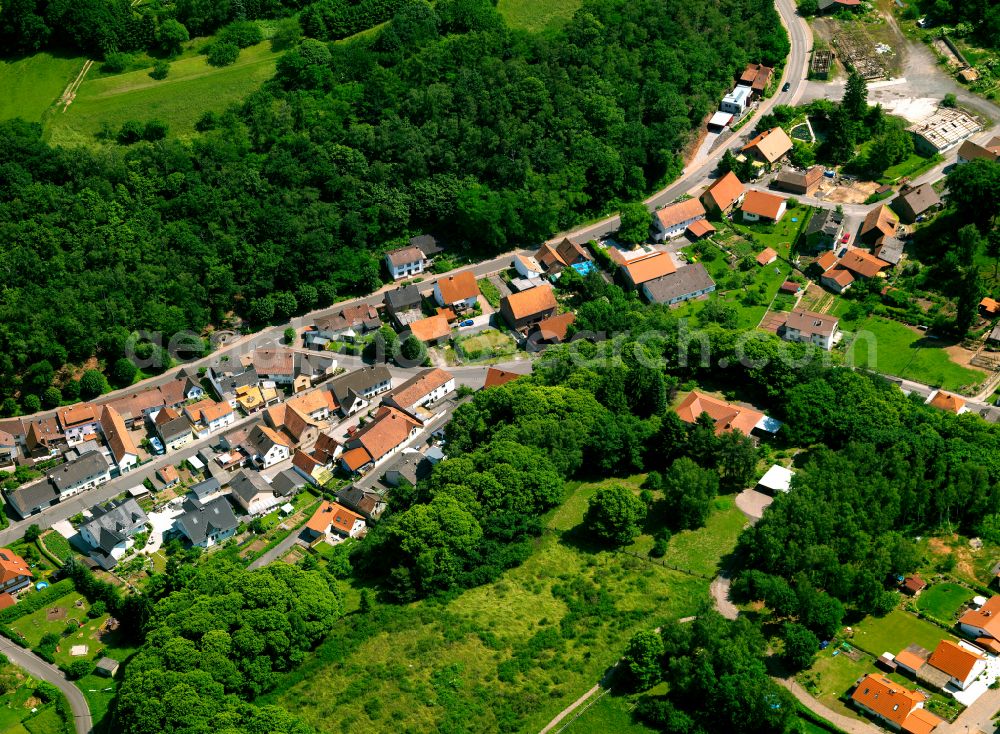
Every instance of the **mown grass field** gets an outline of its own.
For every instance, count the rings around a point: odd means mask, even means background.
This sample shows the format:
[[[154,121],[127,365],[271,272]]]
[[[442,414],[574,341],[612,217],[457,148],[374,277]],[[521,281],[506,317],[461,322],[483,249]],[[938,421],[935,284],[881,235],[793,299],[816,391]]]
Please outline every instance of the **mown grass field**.
[[[924,590],[917,599],[916,606],[921,610],[943,622],[950,622],[954,620],[959,609],[974,596],[973,592],[965,587],[955,583],[946,582],[937,584]]]
[[[234,65],[218,68],[210,66],[204,56],[194,56],[173,62],[168,77],[159,81],[152,79],[146,69],[112,76],[88,75],[81,85],[75,99],[65,112],[55,111],[47,122],[46,130],[51,142],[58,144],[95,144],[97,135],[105,125],[116,131],[125,121],[158,119],[168,124],[170,136],[183,138],[194,133],[194,123],[207,111],[222,112],[231,104],[240,101],[273,76],[279,53],[272,51],[267,41],[243,50]]]
[[[581,0],[523,0],[500,0],[497,8],[509,26],[535,32],[557,28],[569,20],[581,4]]]
[[[948,390],[959,390],[962,386],[976,385],[984,379],[985,373],[979,370],[968,368],[953,362],[941,343],[901,323],[884,318],[873,316],[858,322],[842,322],[842,329],[859,333],[857,343],[846,352],[854,367],[868,368],[883,373],[917,381]]]
[[[41,53],[14,61],[0,61],[0,121],[20,117],[31,122],[39,122],[46,111],[55,104],[64,90],[82,69],[85,60],[81,57],[61,57],[46,53]]]
[[[932,651],[942,639],[952,639],[951,635],[935,625],[906,612],[897,609],[882,618],[869,617],[855,627],[855,634],[852,643],[875,656],[887,651],[895,654],[910,644],[917,644]]]
[[[431,600],[400,607],[378,607],[370,618],[353,614],[301,669],[287,677],[267,699],[291,708],[322,731],[381,732],[390,728],[407,731],[536,731],[598,681],[616,661],[633,633],[693,614],[707,597],[708,581],[672,571],[661,566],[620,553],[583,548],[584,541],[562,532],[579,526],[594,484],[571,484],[568,501],[550,517],[550,531],[537,540],[531,558],[492,583],[463,592],[446,602]],[[629,712],[609,706],[595,715],[624,726]],[[623,481],[637,489],[641,476]],[[319,697],[310,694],[319,688],[330,693]]]

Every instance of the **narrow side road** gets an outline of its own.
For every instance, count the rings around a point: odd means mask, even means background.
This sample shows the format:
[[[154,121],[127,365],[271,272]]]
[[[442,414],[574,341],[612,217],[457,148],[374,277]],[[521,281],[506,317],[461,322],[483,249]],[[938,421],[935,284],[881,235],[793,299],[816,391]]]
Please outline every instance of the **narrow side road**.
[[[74,727],[77,734],[89,734],[93,728],[93,722],[87,701],[80,690],[66,678],[62,671],[40,658],[35,654],[16,645],[6,638],[0,636],[0,651],[13,663],[24,669],[32,676],[56,686],[68,699],[74,722]]]

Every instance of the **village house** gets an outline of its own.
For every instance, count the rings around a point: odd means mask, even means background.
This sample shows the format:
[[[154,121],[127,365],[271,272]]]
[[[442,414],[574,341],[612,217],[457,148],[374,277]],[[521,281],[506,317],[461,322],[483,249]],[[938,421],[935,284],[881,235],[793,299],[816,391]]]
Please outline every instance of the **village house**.
[[[25,518],[59,501],[60,497],[54,485],[49,480],[39,480],[5,492],[8,507],[13,509],[20,518]]]
[[[55,467],[47,472],[47,476],[57,493],[60,501],[102,484],[110,480],[110,466],[102,453],[98,451],[88,451],[76,459]]]
[[[284,490],[269,483],[258,473],[254,471],[241,470],[230,481],[230,497],[245,514],[255,517],[265,514],[277,507],[293,495],[297,490],[288,489]]]
[[[420,248],[412,245],[390,251],[385,254],[385,261],[390,275],[394,281],[418,275],[424,272],[426,264],[426,258],[424,253]]]
[[[420,420],[404,412],[390,406],[382,406],[377,411],[372,421],[365,425],[346,441],[340,460],[345,470],[353,474],[369,469],[382,459],[394,453],[418,433],[423,424]]]
[[[13,465],[16,461],[18,457],[18,449],[17,442],[12,434],[4,430],[0,430],[0,466],[6,466]]]
[[[314,420],[288,403],[280,403],[265,410],[265,421],[267,425],[281,436],[289,439],[290,445],[307,449],[313,445],[318,438],[320,427],[319,422]]]
[[[805,231],[805,239],[808,249],[815,253],[827,250],[832,250],[840,240],[843,233],[843,215],[833,209],[818,209],[812,215]]]
[[[823,167],[818,165],[811,167],[804,171],[792,168],[784,168],[775,176],[770,185],[774,189],[793,194],[810,196],[816,191],[823,179],[824,173]]]
[[[840,259],[839,264],[840,267],[850,271],[857,278],[869,278],[876,277],[885,268],[890,264],[883,261],[864,250],[854,248],[850,250]]]
[[[25,560],[8,548],[0,548],[0,594],[10,594],[24,588],[29,585],[33,576]]]
[[[196,434],[201,438],[235,424],[236,415],[230,404],[226,402],[216,402],[208,398],[184,407],[184,414],[191,423]]]
[[[353,342],[363,335],[380,328],[381,324],[376,308],[368,304],[359,304],[346,307],[328,316],[316,319],[314,324],[303,333],[304,344],[308,349],[323,351],[333,341]]]
[[[665,206],[657,210],[653,216],[653,239],[659,243],[681,235],[694,222],[705,217],[706,211],[700,200],[692,198]]]
[[[464,271],[457,274],[445,276],[438,279],[434,286],[434,299],[440,307],[451,308],[457,312],[472,308],[476,305],[480,292],[475,276],[471,271]]]
[[[438,345],[448,340],[451,335],[451,326],[446,315],[436,315],[411,322],[408,326],[409,333],[421,342],[427,345]]]
[[[336,503],[323,501],[316,511],[306,524],[302,532],[303,537],[309,541],[323,538],[330,534],[343,538],[356,538],[364,533],[366,526],[364,518],[359,515]]]
[[[389,390],[391,383],[391,374],[386,364],[378,364],[358,369],[333,379],[327,384],[342,417],[347,417],[367,407],[373,397]]]
[[[880,674],[868,674],[860,682],[850,697],[856,707],[894,730],[900,730],[908,732],[929,732],[944,721],[922,709],[927,698],[923,693],[909,690]]]
[[[393,487],[400,487],[404,482],[415,488],[419,481],[427,477],[431,472],[433,465],[420,452],[413,449],[405,449],[399,458],[386,469],[383,475],[384,482]]]
[[[513,266],[521,277],[530,280],[538,279],[542,277],[545,271],[542,266],[535,257],[516,254],[512,263]]]
[[[950,684],[960,689],[964,690],[983,673],[986,667],[987,657],[983,651],[965,643],[956,643],[949,640],[941,640],[927,661],[930,665],[950,675]]]
[[[581,246],[574,243],[568,238],[564,238],[558,244],[544,243],[535,254],[535,260],[550,273],[560,273],[564,268],[582,265],[591,261],[591,256]]]
[[[259,424],[253,427],[247,437],[245,446],[250,450],[250,460],[260,469],[265,469],[291,457],[291,443],[289,439],[268,426]]]
[[[873,248],[872,253],[875,258],[893,266],[898,265],[903,256],[905,246],[903,242],[895,237],[884,237],[881,242]]]
[[[643,293],[650,302],[672,305],[708,294],[715,291],[716,285],[701,262],[679,268],[675,273],[645,282],[642,286]]]
[[[66,441],[71,446],[81,442],[96,435],[98,424],[98,412],[96,407],[88,403],[79,403],[68,407],[60,408],[57,412],[58,421]]]
[[[139,456],[138,451],[126,427],[122,417],[112,406],[104,406],[101,412],[99,426],[120,474],[126,473],[137,465]]]
[[[637,289],[648,281],[674,273],[677,269],[670,254],[657,251],[650,254],[628,260],[620,269],[622,276],[630,287]]]
[[[929,405],[938,409],[958,415],[969,411],[969,409],[964,399],[956,395],[939,390],[935,390],[925,399],[925,404]]]
[[[500,308],[501,314],[506,322],[512,329],[517,330],[530,326],[555,314],[558,306],[552,286],[542,285],[535,288],[509,295],[502,298]]]
[[[488,367],[483,389],[500,386],[524,376],[523,374],[494,367]]]
[[[362,515],[368,521],[377,520],[385,510],[386,504],[383,498],[377,493],[351,485],[337,493],[337,499],[340,504]]]
[[[900,591],[905,594],[912,597],[918,596],[927,586],[927,582],[922,579],[919,575],[914,574],[910,576],[905,577],[903,581],[900,585]]]
[[[762,97],[766,91],[773,77],[774,69],[760,64],[749,63],[746,67],[736,84],[750,87],[754,98],[758,99]]]
[[[814,344],[826,350],[832,349],[838,330],[839,322],[837,318],[801,309],[796,309],[787,315],[785,321],[778,329],[779,336],[788,341]]]
[[[861,0],[818,0],[818,11],[822,13],[827,11],[834,12],[843,9],[854,11],[861,7]]]
[[[729,171],[710,185],[700,197],[703,205],[708,212],[726,214],[741,202],[746,190],[744,186],[733,172]]]
[[[25,449],[29,457],[38,458],[53,456],[58,453],[59,448],[67,445],[66,438],[55,415],[41,418],[26,419],[23,424],[25,428]]]
[[[569,328],[575,321],[575,315],[571,312],[565,312],[542,320],[530,328],[527,337],[525,347],[529,352],[536,352],[549,345],[561,343],[566,340]]]
[[[185,400],[183,392],[184,383],[178,380],[163,386],[144,390],[113,400],[108,404],[120,414],[128,427],[132,429],[140,428],[148,418],[154,415],[167,404],[167,394],[173,400],[183,404]]]
[[[232,408],[237,408],[237,388],[256,386],[259,380],[258,376],[252,364],[248,365],[239,360],[231,360],[224,356],[207,369],[206,375],[220,400],[228,402]]]
[[[851,272],[845,268],[837,267],[832,267],[823,273],[821,277],[821,284],[825,286],[836,293],[841,294],[847,291],[853,283],[855,279]]]
[[[771,129],[763,131],[753,138],[742,148],[742,152],[758,163],[770,166],[778,162],[794,148],[791,140],[781,127],[776,127]]]
[[[170,450],[175,450],[193,441],[194,435],[190,422],[187,418],[178,414],[173,408],[166,407],[157,412],[153,422],[154,429],[165,447]]]
[[[899,194],[892,203],[893,208],[899,215],[902,222],[913,223],[920,217],[931,211],[938,209],[942,206],[942,201],[929,182],[916,187],[905,186],[900,190]]]
[[[134,545],[133,536],[145,531],[149,519],[146,514],[134,499],[126,499],[116,503],[112,502],[90,508],[92,519],[79,527],[81,537],[91,548],[91,556],[100,567],[106,570],[113,568],[127,550]]]
[[[786,210],[786,199],[776,195],[751,189],[746,195],[740,207],[744,222],[755,222],[759,221],[776,222],[782,218]]]
[[[698,391],[692,391],[677,407],[675,412],[682,421],[694,425],[701,414],[707,413],[714,422],[717,434],[738,430],[748,436],[756,429],[768,433],[775,433],[780,426],[779,422],[752,408],[731,404]]]
[[[186,511],[174,520],[174,526],[194,547],[209,548],[219,544],[235,535],[239,523],[226,496],[221,496],[205,504],[190,500],[185,501],[184,506]]]
[[[385,310],[389,315],[392,324],[398,329],[403,329],[410,323],[422,317],[421,309],[422,297],[417,285],[408,285],[386,292],[384,298]]]
[[[419,408],[429,405],[455,391],[455,378],[451,373],[439,368],[429,368],[421,371],[398,387],[383,395],[382,404],[394,407],[412,414]]]
[[[973,160],[986,160],[992,162],[1000,160],[1000,136],[995,136],[983,146],[970,140],[963,141],[957,153],[957,162],[959,165],[967,163]]]
[[[179,475],[176,469],[173,465],[166,465],[156,470],[156,477],[168,488],[179,483],[180,479]]]
[[[959,618],[958,627],[960,631],[972,639],[978,645],[990,650],[995,653],[1000,653],[1000,596],[994,595],[987,600],[979,609],[971,609],[967,611]]]
[[[749,107],[753,98],[753,91],[750,87],[737,85],[733,90],[724,96],[720,103],[719,108],[720,112],[732,116],[722,124],[722,125],[738,122],[742,117]],[[718,123],[714,116],[712,121],[718,125]]]

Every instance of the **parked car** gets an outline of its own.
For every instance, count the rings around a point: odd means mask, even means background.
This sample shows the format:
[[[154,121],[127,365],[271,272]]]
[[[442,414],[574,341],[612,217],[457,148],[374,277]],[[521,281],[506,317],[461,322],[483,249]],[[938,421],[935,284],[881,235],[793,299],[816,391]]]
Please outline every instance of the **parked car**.
[[[782,88],[782,92],[787,92],[790,88],[790,82],[785,82]]]
[[[841,249],[837,256],[839,258],[841,258],[847,253],[848,249],[847,247]]]
[[[474,321],[473,319],[466,319],[460,323],[460,327],[466,327],[473,326],[475,322]]]
[[[158,437],[150,437],[149,442],[154,454],[158,455],[162,455],[165,453],[165,449],[162,443]]]

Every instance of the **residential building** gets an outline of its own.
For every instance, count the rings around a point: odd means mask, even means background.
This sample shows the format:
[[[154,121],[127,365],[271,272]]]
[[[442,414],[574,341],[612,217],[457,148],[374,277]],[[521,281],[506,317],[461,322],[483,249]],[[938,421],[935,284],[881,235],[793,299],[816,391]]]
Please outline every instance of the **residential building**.
[[[451,335],[451,326],[446,315],[436,315],[410,322],[408,326],[409,333],[417,339],[427,345],[436,345],[447,341]]]
[[[266,425],[258,424],[253,427],[248,435],[246,444],[250,450],[250,459],[259,469],[266,469],[290,457],[292,448],[288,438]]]
[[[252,365],[257,374],[260,381],[271,382],[277,385],[291,385],[295,377],[294,352],[287,348],[260,348],[254,350],[243,359],[250,365]]]
[[[916,152],[927,156],[944,153],[959,145],[968,137],[982,129],[982,125],[975,117],[961,109],[940,107],[933,114],[921,121],[912,125],[906,129],[913,135]]]
[[[651,280],[675,273],[677,269],[670,254],[663,252],[657,251],[648,255],[632,259],[626,262],[620,269],[623,277],[630,286],[637,289],[647,282]]]
[[[824,12],[828,11],[833,12],[844,9],[855,11],[861,7],[861,0],[818,0],[818,8],[819,12]]]
[[[235,535],[239,523],[228,500],[223,495],[205,504],[192,501],[185,502],[186,512],[174,520],[174,527],[189,540],[192,545],[204,548],[209,548],[219,544]]]
[[[527,338],[526,349],[531,352],[538,351],[548,345],[561,343],[566,340],[569,327],[575,322],[575,315],[571,312],[565,312],[540,321],[530,329]]]
[[[987,600],[979,609],[971,609],[967,611],[959,618],[958,627],[963,633],[972,638],[978,644],[989,649],[994,649],[997,642],[1000,642],[1000,596],[994,595]]]
[[[315,323],[303,333],[304,345],[309,349],[323,351],[333,341],[355,342],[357,338],[377,329],[382,325],[375,306],[367,304],[358,304],[342,308],[331,315],[316,319]],[[415,286],[406,286],[415,290]]]
[[[16,462],[18,455],[18,449],[17,442],[12,434],[4,430],[0,430],[0,466],[7,466],[12,465]]]
[[[715,233],[716,231],[715,227],[705,219],[700,219],[689,224],[684,233],[693,241],[701,240]]]
[[[23,423],[25,430],[25,448],[28,455],[33,458],[41,458],[56,455],[59,447],[67,445],[66,437],[59,425],[58,420],[53,416],[42,418],[25,419]]]
[[[271,485],[277,496],[285,498],[291,497],[300,492],[306,485],[309,479],[303,476],[301,472],[297,471],[293,467],[281,471],[275,474],[271,480]]]
[[[46,480],[39,480],[6,492],[7,503],[20,517],[25,518],[59,501],[60,497],[52,483]]]
[[[740,119],[749,107],[752,100],[752,88],[737,85],[732,91],[725,95],[720,103],[719,111],[732,115],[732,121],[734,122]]]
[[[792,168],[784,168],[775,176],[770,185],[774,189],[793,194],[811,196],[818,188],[824,177],[824,167],[816,165],[804,171]]]
[[[92,548],[91,557],[103,568],[107,570],[115,566],[117,562],[134,543],[133,539],[135,535],[144,532],[149,521],[146,514],[134,499],[126,499],[117,503],[111,502],[91,508],[92,519],[80,526],[80,536]]]
[[[360,514],[368,521],[377,520],[386,508],[386,503],[378,493],[362,489],[352,485],[336,493],[340,504]]]
[[[178,379],[162,386],[144,390],[113,400],[107,403],[120,414],[128,427],[133,429],[141,427],[145,421],[166,405],[175,403],[183,404],[186,399],[183,392],[184,384]]]
[[[574,243],[569,238],[565,238],[557,244],[544,243],[535,254],[536,261],[550,273],[558,273],[564,268],[589,262],[591,257],[584,248]]]
[[[777,222],[782,218],[786,210],[786,199],[766,192],[751,190],[746,195],[740,207],[744,221],[754,222],[759,221]]]
[[[854,277],[850,271],[841,267],[833,267],[822,274],[820,283],[836,293],[841,294],[850,288],[854,281]]]
[[[355,413],[367,406],[371,398],[390,389],[391,381],[391,375],[388,368],[385,364],[377,364],[372,366],[360,368],[331,380],[328,386],[342,417],[346,417]]]
[[[750,87],[754,98],[759,98],[763,96],[767,89],[773,77],[774,69],[760,64],[756,64],[750,63],[745,69],[738,80],[737,84],[741,86],[746,86]]]
[[[124,474],[137,465],[139,456],[138,451],[126,427],[122,417],[112,406],[103,406],[99,424],[102,433],[120,474]]]
[[[957,153],[957,162],[959,165],[967,163],[973,160],[986,160],[992,162],[1000,160],[1000,136],[995,136],[983,146],[970,140],[963,141]]]
[[[47,472],[47,476],[59,496],[60,501],[102,484],[110,480],[110,468],[103,454],[98,451],[89,451],[73,461],[55,467]]]
[[[236,419],[236,415],[229,402],[216,402],[208,397],[184,408],[184,414],[193,426],[195,431],[202,437],[214,433],[234,424]],[[234,393],[234,401],[239,397]]]
[[[930,665],[950,675],[950,684],[960,689],[964,690],[986,670],[987,656],[983,651],[966,643],[956,643],[949,640],[941,640],[927,661]]]
[[[220,400],[229,402],[231,407],[237,408],[236,394],[237,388],[256,386],[259,380],[258,376],[252,365],[245,365],[239,360],[232,360],[222,356],[217,362],[207,368],[206,375]]]
[[[942,201],[929,182],[916,187],[904,186],[892,204],[894,210],[899,214],[901,221],[908,223],[915,223],[919,217],[925,215],[929,212],[938,209],[942,206]]]
[[[404,412],[390,406],[383,406],[378,409],[373,420],[361,428],[345,443],[344,452],[339,459],[346,470],[352,473],[358,473],[371,467],[384,458],[394,453],[417,434],[423,425],[422,421]]]
[[[390,275],[395,280],[411,277],[423,273],[426,265],[426,257],[421,249],[412,245],[385,253],[385,261]]]
[[[236,474],[230,482],[230,497],[242,511],[253,517],[263,515],[277,507],[299,491],[293,486],[289,487],[286,483],[282,483],[283,489],[267,482],[258,472],[243,470]]]
[[[28,586],[33,576],[25,560],[8,548],[0,548],[0,593],[10,594]]]
[[[445,250],[432,235],[425,234],[412,237],[409,241],[408,245],[419,248],[427,260],[425,267],[429,265],[435,255]]]
[[[653,240],[660,242],[679,236],[684,233],[688,226],[694,222],[705,217],[706,211],[700,200],[692,198],[665,206],[654,213],[653,224]]]
[[[541,278],[544,274],[545,270],[535,257],[516,254],[513,261],[513,266],[520,276],[529,280]]]
[[[530,326],[554,315],[558,307],[553,288],[547,284],[541,286],[506,296],[501,299],[500,312],[506,322],[512,329],[517,330]]]
[[[194,440],[194,435],[191,424],[187,418],[178,414],[173,408],[164,408],[156,414],[154,421],[154,428],[166,448],[170,450],[175,450],[180,448]]]
[[[483,389],[500,386],[524,376],[523,374],[501,369],[494,367],[488,367]]]
[[[890,265],[864,250],[855,248],[848,251],[839,261],[839,266],[850,271],[857,278],[867,278],[876,277],[882,270]]]
[[[756,261],[759,266],[766,266],[776,261],[778,256],[777,252],[773,248],[767,247],[756,256]]]
[[[827,350],[832,349],[838,332],[839,323],[838,318],[801,309],[797,309],[787,315],[784,324],[779,327],[778,333],[784,340],[812,344]]]
[[[872,716],[892,729],[916,733],[929,732],[944,721],[922,709],[927,698],[923,693],[909,690],[880,674],[868,674],[858,684],[851,697],[855,707]]]
[[[894,266],[899,264],[904,254],[904,243],[900,240],[894,237],[886,237],[882,239],[881,243],[875,246],[872,253],[877,259]]]
[[[157,469],[156,474],[157,477],[167,488],[178,484],[180,480],[179,475],[176,469],[173,465],[168,465]]]
[[[434,286],[434,298],[438,305],[460,311],[472,308],[476,305],[480,292],[475,276],[471,271],[464,271],[457,274],[445,276],[438,279]]]
[[[979,312],[984,318],[991,319],[1000,316],[1000,302],[990,297],[984,297],[979,304]]]
[[[690,424],[695,424],[702,413],[707,413],[715,424],[717,434],[738,430],[749,436],[755,428],[762,426],[768,420],[765,414],[752,408],[731,404],[698,391],[692,391],[678,406],[675,411],[681,420]]]
[[[303,530],[303,535],[310,540],[321,538],[331,534],[344,538],[350,537],[354,538],[362,535],[366,527],[364,518],[357,514],[338,504],[327,501],[323,501],[318,509],[306,524]]]
[[[881,205],[867,214],[862,225],[859,238],[863,242],[873,245],[880,244],[885,237],[894,237],[898,227],[898,218],[886,205]]]
[[[417,285],[408,285],[386,292],[384,299],[385,307],[393,325],[398,329],[403,329],[410,323],[422,317],[421,310],[422,297]]]
[[[826,272],[838,264],[838,260],[834,252],[830,250],[826,251],[816,259],[810,267],[821,274]]]
[[[969,409],[964,399],[956,395],[939,390],[935,390],[925,399],[925,404],[929,405],[938,409],[958,415],[969,411]]]
[[[320,421],[312,418],[290,401],[272,406],[265,411],[265,421],[267,425],[281,436],[289,438],[289,445],[309,449],[319,437]],[[332,396],[328,394],[332,404]]]
[[[642,292],[650,302],[672,305],[708,294],[715,290],[715,284],[702,263],[696,263],[680,268],[675,273],[643,283]]]
[[[220,494],[222,490],[222,484],[217,478],[209,478],[195,484],[188,488],[188,493],[193,500],[200,504],[204,504]]]
[[[391,486],[398,487],[405,482],[411,486],[416,487],[418,482],[430,474],[433,466],[420,452],[410,449],[403,451],[399,459],[392,464],[385,472],[383,476],[384,481]]]
[[[385,394],[382,399],[383,404],[395,407],[412,414],[419,408],[437,401],[455,391],[455,378],[451,373],[439,368],[429,368],[421,371],[398,387]]]
[[[88,403],[80,403],[62,408],[57,411],[58,421],[66,441],[70,446],[79,443],[96,434],[98,425],[98,411],[96,407]]]
[[[710,212],[728,213],[732,208],[740,203],[746,191],[745,187],[734,173],[730,171],[712,183],[700,197],[705,209]]]
[[[793,149],[792,141],[782,128],[776,127],[771,129],[763,131],[750,140],[742,149],[743,153],[750,156],[757,162],[768,165],[772,165],[779,161]]]

